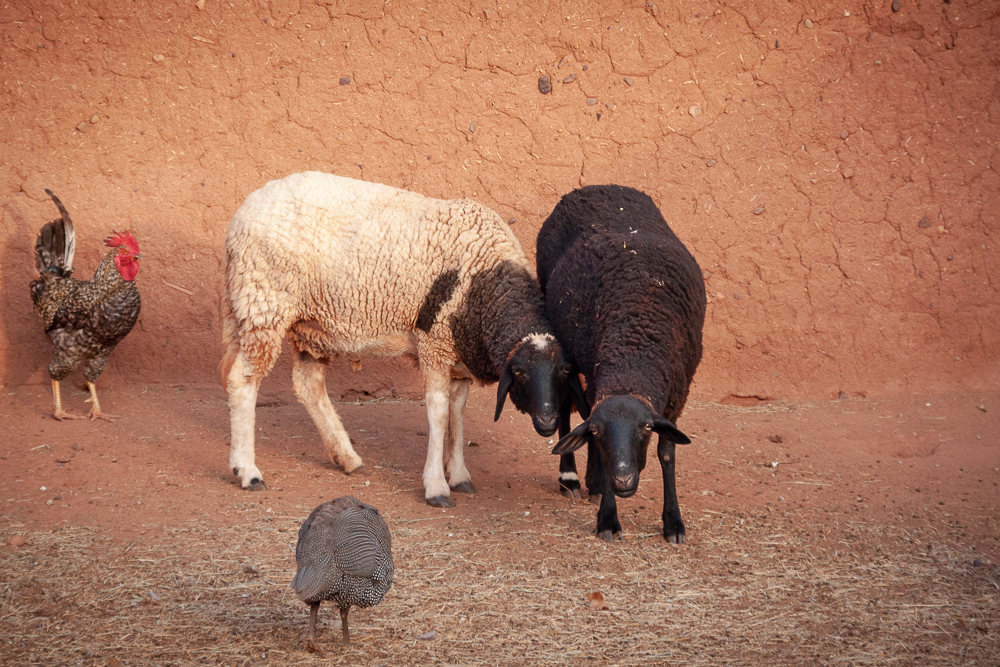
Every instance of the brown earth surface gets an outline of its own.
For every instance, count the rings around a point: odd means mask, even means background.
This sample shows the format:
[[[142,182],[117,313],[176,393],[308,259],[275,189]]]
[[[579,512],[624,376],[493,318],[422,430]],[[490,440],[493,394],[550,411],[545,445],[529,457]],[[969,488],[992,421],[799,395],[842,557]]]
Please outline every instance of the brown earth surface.
[[[221,387],[187,385],[132,385],[105,393],[106,409],[124,416],[115,423],[57,422],[48,415],[50,395],[40,386],[9,393],[0,405],[4,433],[2,497],[5,506],[0,553],[0,658],[17,665],[308,664],[319,661],[300,642],[309,614],[290,589],[297,529],[314,505],[348,493],[380,508],[393,533],[397,580],[380,607],[352,613],[353,648],[338,647],[335,609],[322,607],[320,644],[335,664],[609,664],[994,664],[1000,652],[1000,502],[999,391],[807,402],[768,402],[749,408],[692,401],[679,424],[694,440],[678,452],[678,496],[689,536],[684,547],[668,546],[661,537],[662,484],[657,470],[647,468],[636,496],[618,503],[627,542],[611,546],[594,538],[596,507],[559,496],[550,441],[537,437],[525,415],[507,415],[492,423],[493,388],[471,392],[466,459],[479,492],[455,496],[457,507],[445,511],[424,505],[421,474],[427,444],[423,403],[401,399],[336,404],[366,464],[365,474],[347,477],[329,462],[306,411],[288,395],[258,406],[257,462],[269,482],[269,491],[244,492],[227,469],[227,407]],[[600,591],[611,610],[590,611],[588,594]],[[88,395],[78,390],[68,398],[75,406]]]
[[[336,664],[996,664],[999,659],[1000,307],[996,234],[1000,220],[1000,12],[992,2],[884,2],[482,3],[206,3],[9,3],[0,8],[0,286],[0,601],[0,663],[13,665],[294,664],[323,661],[300,644],[308,613],[290,590],[297,526],[318,503],[348,492],[380,508],[393,531],[398,578],[381,606],[351,613],[354,645],[344,652],[326,605],[320,642]],[[241,491],[227,467],[229,429],[225,393],[215,382],[221,340],[222,244],[229,217],[247,194],[272,179],[310,168],[401,186],[435,197],[478,199],[511,220],[530,257],[537,228],[562,194],[585,183],[617,182],[648,191],[705,270],[710,298],[703,362],[680,426],[695,442],[679,450],[678,489],[689,542],[674,548],[659,537],[662,487],[657,470],[645,470],[637,497],[619,502],[627,543],[611,546],[593,539],[596,508],[558,496],[551,445],[510,409],[493,424],[493,387],[474,389],[467,418],[467,460],[479,492],[446,511],[423,505],[421,479],[427,428],[417,372],[407,361],[335,364],[327,383],[367,471],[349,478],[326,460],[314,427],[291,393],[288,353],[263,385],[258,407],[258,461],[271,489],[256,495]],[[52,351],[29,300],[34,234],[55,212],[44,187],[66,202],[77,230],[77,278],[94,271],[109,230],[129,228],[142,245],[143,316],[99,380],[103,406],[117,422],[55,422],[46,369]],[[85,413],[79,371],[66,382],[65,407]],[[587,594],[601,591],[610,610],[592,610]]]

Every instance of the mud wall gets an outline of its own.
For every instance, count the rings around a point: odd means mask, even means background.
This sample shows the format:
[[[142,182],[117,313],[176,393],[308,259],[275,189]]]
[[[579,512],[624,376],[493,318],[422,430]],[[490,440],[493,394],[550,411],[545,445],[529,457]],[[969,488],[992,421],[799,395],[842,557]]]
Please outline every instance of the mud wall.
[[[615,181],[648,191],[704,269],[710,296],[704,358],[694,394],[704,399],[848,396],[979,387],[1000,381],[997,233],[1000,229],[1000,15],[994,3],[891,2],[448,2],[204,2],[197,3],[15,2],[0,8],[0,282],[0,382],[4,388],[47,384],[48,343],[28,299],[34,234],[56,211],[42,190],[49,187],[67,204],[77,229],[77,276],[87,278],[103,255],[102,240],[111,229],[129,228],[142,243],[143,316],[106,370],[102,384],[213,382],[219,357],[222,244],[230,216],[247,194],[271,179],[311,168],[376,181],[443,198],[472,197],[501,212],[531,255],[538,226],[563,193],[581,185]],[[409,364],[399,361],[331,370],[332,395],[414,393],[420,384]],[[538,77],[548,76],[552,91],[542,95]],[[276,374],[287,385],[287,354]]]

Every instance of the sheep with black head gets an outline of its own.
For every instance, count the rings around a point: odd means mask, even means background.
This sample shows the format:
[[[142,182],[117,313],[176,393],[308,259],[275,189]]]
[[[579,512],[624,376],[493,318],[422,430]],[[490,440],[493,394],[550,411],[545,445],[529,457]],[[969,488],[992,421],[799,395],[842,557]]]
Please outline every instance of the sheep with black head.
[[[229,465],[245,490],[267,488],[256,464],[254,440],[256,399],[261,381],[272,370],[286,335],[294,348],[293,389],[315,423],[331,459],[350,474],[364,465],[328,396],[325,379],[327,365],[339,356],[359,365],[363,358],[403,355],[417,360],[424,386],[429,428],[427,455],[423,475],[426,503],[438,507],[454,507],[451,490],[472,494],[476,490],[464,461],[464,413],[471,383],[498,383],[496,419],[508,397],[518,410],[529,413],[536,431],[547,438],[557,430],[559,395],[574,395],[583,403],[582,389],[546,319],[541,291],[516,236],[494,211],[471,200],[440,200],[385,185],[316,172],[305,172],[269,182],[249,196],[232,217],[226,239],[226,280],[222,314],[224,352],[221,369],[229,397],[232,438]]]
[[[599,499],[597,535],[610,543],[622,535],[615,497],[628,498],[636,492],[652,434],[658,434],[657,452],[664,483],[663,536],[669,542],[683,544],[686,532],[677,501],[675,478],[675,445],[691,442],[674,424],[686,402],[690,385],[702,355],[702,335],[706,306],[704,281],[698,263],[668,225],[650,197],[636,189],[615,185],[584,186],[564,196],[541,227],[537,243],[537,273],[546,299],[546,312],[557,336],[584,377],[590,415],[570,432],[570,396],[560,402],[559,441],[552,452],[561,456],[559,483],[564,495],[580,497],[573,451],[588,445],[586,484],[592,501]]]

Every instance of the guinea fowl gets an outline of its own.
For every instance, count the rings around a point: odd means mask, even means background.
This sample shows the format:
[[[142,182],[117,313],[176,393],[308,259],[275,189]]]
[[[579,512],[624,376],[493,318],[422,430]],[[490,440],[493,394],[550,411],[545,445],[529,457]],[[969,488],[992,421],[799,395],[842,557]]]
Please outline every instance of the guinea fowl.
[[[296,552],[297,572],[291,584],[300,600],[310,605],[310,621],[308,633],[304,636],[308,650],[324,654],[315,644],[316,620],[320,603],[325,599],[337,604],[340,610],[344,646],[350,646],[348,615],[351,606],[366,608],[378,604],[392,585],[394,570],[389,529],[377,509],[350,496],[344,496],[317,506],[300,528]]]
[[[52,384],[55,418],[59,420],[85,418],[64,412],[61,405],[60,382],[81,362],[85,362],[84,373],[90,393],[91,408],[89,418],[111,421],[110,416],[103,414],[97,397],[96,382],[103,371],[113,350],[132,329],[138,319],[141,303],[135,280],[139,270],[139,245],[128,232],[115,233],[104,242],[112,249],[99,264],[91,280],[85,281],[72,278],[75,243],[75,233],[67,210],[55,195],[46,189],[61,214],[60,218],[43,226],[36,240],[35,259],[40,276],[30,283],[30,292],[35,308],[42,317],[54,349],[53,358],[48,368]]]

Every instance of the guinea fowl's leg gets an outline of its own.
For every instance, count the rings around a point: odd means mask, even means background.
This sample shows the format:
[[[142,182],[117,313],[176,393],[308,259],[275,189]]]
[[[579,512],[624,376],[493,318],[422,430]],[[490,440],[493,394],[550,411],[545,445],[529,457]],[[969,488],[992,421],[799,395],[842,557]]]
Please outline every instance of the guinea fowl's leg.
[[[92,404],[91,410],[87,416],[93,421],[99,419],[113,423],[114,419],[118,415],[105,415],[101,410],[97,395],[96,385],[92,382],[87,382],[91,397],[89,400]]]
[[[349,607],[346,608],[341,608],[340,612],[342,623],[343,643],[345,647],[350,647],[350,640],[348,622]]]
[[[51,379],[54,404],[53,408],[54,414],[54,418],[58,420],[71,419],[83,419],[84,417],[80,415],[76,415],[64,412],[61,405],[61,398],[60,385],[59,380]]]
[[[318,610],[320,606],[320,602],[315,602],[310,605],[310,618],[309,629],[305,637],[308,651],[317,653],[322,656],[327,655],[315,643],[315,632]]]

